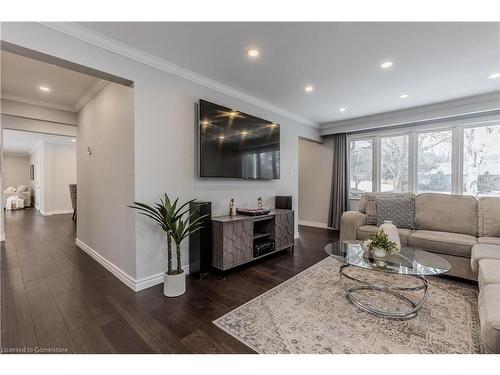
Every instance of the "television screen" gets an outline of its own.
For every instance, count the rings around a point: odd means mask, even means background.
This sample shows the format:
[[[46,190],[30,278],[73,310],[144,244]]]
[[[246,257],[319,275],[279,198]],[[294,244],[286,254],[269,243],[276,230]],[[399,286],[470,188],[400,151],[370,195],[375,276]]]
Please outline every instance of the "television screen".
[[[238,178],[249,179],[279,179],[280,173],[280,126],[273,122],[268,121],[228,108],[202,100],[199,101],[199,125],[200,177]]]

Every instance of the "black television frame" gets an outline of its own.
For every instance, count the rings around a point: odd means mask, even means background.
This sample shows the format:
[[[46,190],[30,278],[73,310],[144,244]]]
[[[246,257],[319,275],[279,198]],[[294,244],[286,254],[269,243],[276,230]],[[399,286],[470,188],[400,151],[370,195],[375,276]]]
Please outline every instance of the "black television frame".
[[[196,150],[197,154],[195,160],[197,161],[196,166],[198,178],[207,180],[211,179],[220,180],[224,179],[231,180],[258,181],[272,181],[281,179],[281,126],[279,123],[261,118],[238,110],[237,111],[243,115],[249,116],[275,125],[278,127],[279,135],[279,141],[278,145],[279,155],[279,169],[277,178],[249,178],[241,177],[219,176],[206,176],[202,175],[202,154],[201,150],[202,144],[201,125],[201,103],[203,102],[210,103],[230,111],[234,109],[200,98],[196,104],[196,119],[195,124],[196,128],[197,146]]]

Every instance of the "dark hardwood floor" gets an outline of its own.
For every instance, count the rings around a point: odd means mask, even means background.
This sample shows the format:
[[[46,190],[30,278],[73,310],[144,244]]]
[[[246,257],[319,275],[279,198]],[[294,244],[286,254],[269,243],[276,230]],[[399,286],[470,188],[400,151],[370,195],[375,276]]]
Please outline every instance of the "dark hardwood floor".
[[[326,257],[322,247],[338,237],[337,232],[316,228],[300,227],[300,239],[296,241],[295,252],[286,251],[238,269],[222,277],[215,275],[203,280],[188,278],[187,293],[179,298],[167,298],[163,296],[161,284],[137,293],[132,291],[86,254],[74,245],[76,228],[70,214],[44,217],[32,210],[27,210],[6,212],[6,240],[1,246],[1,346],[5,352],[118,353],[253,353],[250,349],[212,324],[213,320],[286,280]]]

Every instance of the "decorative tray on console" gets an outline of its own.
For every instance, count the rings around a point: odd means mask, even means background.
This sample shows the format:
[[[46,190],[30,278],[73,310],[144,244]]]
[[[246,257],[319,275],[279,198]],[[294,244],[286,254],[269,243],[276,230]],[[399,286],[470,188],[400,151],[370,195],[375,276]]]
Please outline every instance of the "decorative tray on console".
[[[266,215],[270,213],[272,211],[269,209],[262,208],[264,209],[256,208],[238,208],[236,211],[238,214],[252,216]]]

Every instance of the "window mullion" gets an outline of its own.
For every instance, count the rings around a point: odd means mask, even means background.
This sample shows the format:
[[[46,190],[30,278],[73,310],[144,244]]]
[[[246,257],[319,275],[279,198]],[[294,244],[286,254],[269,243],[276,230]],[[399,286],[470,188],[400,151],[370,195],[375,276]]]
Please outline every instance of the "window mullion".
[[[408,160],[408,188],[410,192],[417,193],[417,184],[418,162],[418,136],[416,132],[411,132],[409,135],[409,140],[408,153],[409,151]]]
[[[373,167],[372,171],[373,181],[372,190],[375,192],[381,192],[381,141],[379,136],[375,136],[373,140]]]
[[[455,127],[452,131],[453,136],[452,137],[452,194],[463,194],[463,127]]]

